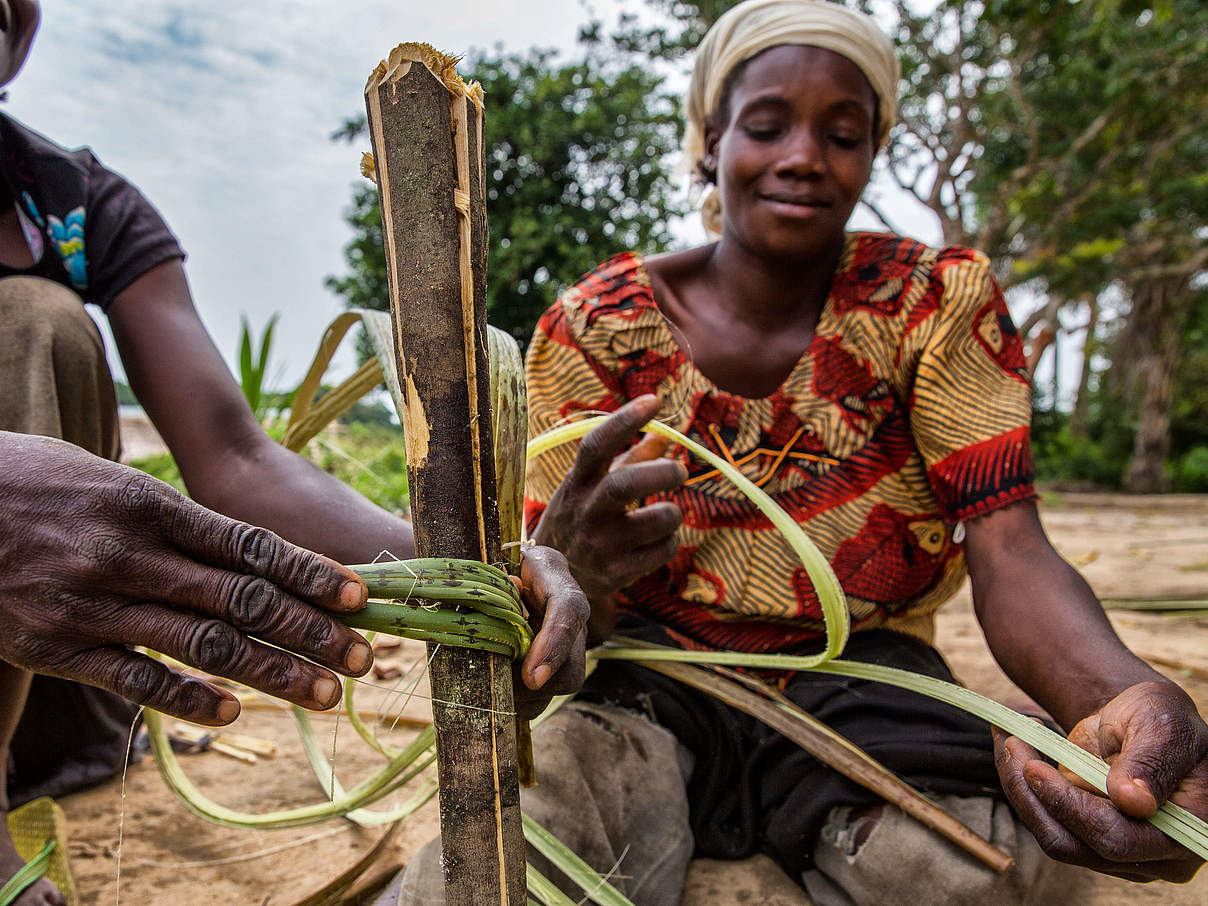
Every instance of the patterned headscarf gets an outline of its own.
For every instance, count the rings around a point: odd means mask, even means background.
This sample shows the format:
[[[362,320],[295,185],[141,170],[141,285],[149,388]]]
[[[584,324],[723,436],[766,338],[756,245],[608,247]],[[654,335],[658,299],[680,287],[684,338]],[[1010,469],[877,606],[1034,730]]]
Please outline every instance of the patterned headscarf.
[[[704,154],[704,136],[708,116],[716,109],[727,77],[736,66],[767,49],[782,45],[799,45],[819,47],[840,54],[856,64],[871,84],[878,101],[878,121],[877,148],[883,146],[896,119],[896,100],[900,66],[892,44],[870,17],[827,0],[745,0],[723,14],[704,37],[697,51],[691,81],[685,99],[686,131],[682,147],[684,167],[695,174]],[[720,234],[720,204],[716,192],[711,192],[702,211],[708,231]]]

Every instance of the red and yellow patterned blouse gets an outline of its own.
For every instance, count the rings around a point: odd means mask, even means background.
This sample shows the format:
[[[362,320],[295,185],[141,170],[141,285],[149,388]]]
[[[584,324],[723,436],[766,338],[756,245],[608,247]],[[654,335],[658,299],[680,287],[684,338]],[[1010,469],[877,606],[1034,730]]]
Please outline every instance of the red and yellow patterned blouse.
[[[781,387],[769,397],[751,400],[722,391],[692,365],[657,307],[641,256],[625,253],[601,265],[568,291],[542,316],[527,358],[531,437],[582,411],[613,411],[629,399],[652,391],[662,399],[660,419],[737,464],[797,521],[829,560],[847,596],[854,630],[885,625],[931,641],[933,611],[956,592],[965,575],[960,522],[1035,496],[1029,439],[1030,393],[1021,344],[984,254],[962,248],[935,249],[890,234],[852,233],[848,241],[813,339]],[[669,495],[685,513],[674,561],[620,593],[621,607],[660,621],[686,646],[783,652],[820,637],[822,625],[818,599],[787,544],[761,513],[710,467],[675,449],[689,470],[687,485]],[[528,464],[525,521],[531,533],[574,457],[569,444]]]

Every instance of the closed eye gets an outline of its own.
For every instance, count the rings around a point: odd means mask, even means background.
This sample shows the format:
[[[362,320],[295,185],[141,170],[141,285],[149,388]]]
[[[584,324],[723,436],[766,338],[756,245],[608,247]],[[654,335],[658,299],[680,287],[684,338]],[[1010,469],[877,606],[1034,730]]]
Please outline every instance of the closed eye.
[[[783,126],[778,123],[749,123],[742,126],[744,134],[755,141],[764,142],[773,141],[782,136],[784,132]]]
[[[832,134],[829,138],[831,142],[844,149],[854,149],[860,145],[862,138],[846,135]]]

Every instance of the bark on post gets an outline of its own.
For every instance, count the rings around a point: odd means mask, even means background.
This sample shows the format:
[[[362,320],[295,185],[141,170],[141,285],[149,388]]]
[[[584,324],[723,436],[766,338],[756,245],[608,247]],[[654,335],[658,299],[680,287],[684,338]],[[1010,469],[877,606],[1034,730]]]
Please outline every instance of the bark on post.
[[[1171,406],[1182,343],[1182,326],[1190,294],[1191,272],[1175,273],[1138,280],[1132,289],[1132,309],[1126,331],[1117,343],[1120,349],[1127,342],[1131,347],[1126,375],[1138,384],[1139,407],[1133,452],[1124,477],[1124,489],[1132,493],[1162,493],[1171,491],[1172,479],[1164,470],[1170,447]]]
[[[395,338],[404,403],[404,427],[418,556],[444,556],[500,562],[500,542],[492,448],[485,312],[486,222],[481,166],[482,90],[462,83],[452,59],[422,44],[398,46],[372,75],[366,89],[366,103],[381,200]],[[432,653],[430,668],[437,744],[443,860],[449,906],[472,904],[522,904],[526,901],[524,843],[520,818],[510,663],[504,657],[446,646]]]

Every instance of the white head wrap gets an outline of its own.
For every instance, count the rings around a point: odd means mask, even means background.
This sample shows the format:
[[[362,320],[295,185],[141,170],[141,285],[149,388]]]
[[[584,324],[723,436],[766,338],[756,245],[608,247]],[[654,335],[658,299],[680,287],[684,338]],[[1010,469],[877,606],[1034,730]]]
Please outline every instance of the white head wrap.
[[[900,66],[892,44],[870,17],[827,0],[745,0],[724,13],[708,32],[697,49],[691,81],[685,99],[686,131],[682,146],[684,167],[694,173],[704,154],[704,137],[707,118],[717,107],[727,77],[736,66],[767,49],[782,45],[799,45],[819,47],[840,54],[856,64],[868,80],[878,100],[877,148],[883,146],[896,119],[896,101]],[[720,234],[720,205],[715,191],[706,200],[702,214],[709,232]]]

